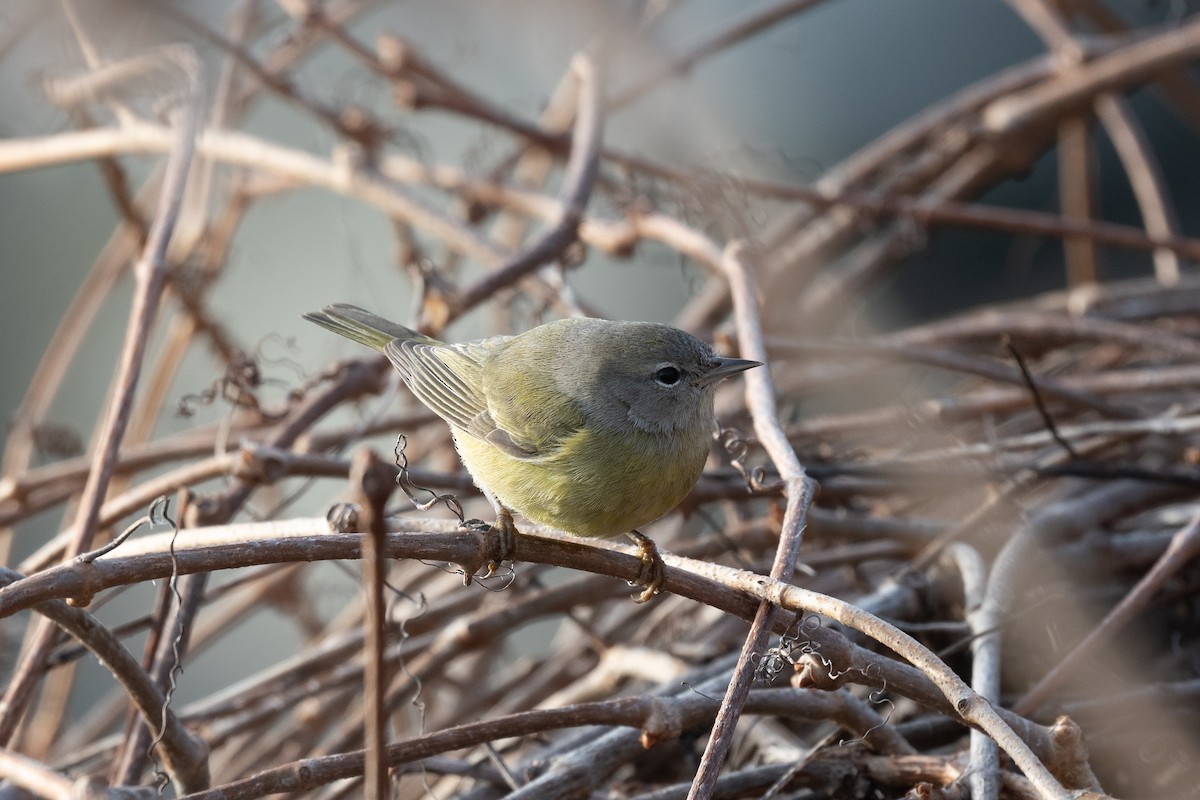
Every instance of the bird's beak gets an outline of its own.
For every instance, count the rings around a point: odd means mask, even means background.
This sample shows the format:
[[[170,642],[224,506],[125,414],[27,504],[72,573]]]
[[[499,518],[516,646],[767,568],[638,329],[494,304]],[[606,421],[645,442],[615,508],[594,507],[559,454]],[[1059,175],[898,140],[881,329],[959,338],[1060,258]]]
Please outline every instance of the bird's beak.
[[[713,384],[727,377],[754,367],[763,366],[760,362],[750,360],[717,356],[715,360],[716,364],[700,377],[700,385],[706,385]]]

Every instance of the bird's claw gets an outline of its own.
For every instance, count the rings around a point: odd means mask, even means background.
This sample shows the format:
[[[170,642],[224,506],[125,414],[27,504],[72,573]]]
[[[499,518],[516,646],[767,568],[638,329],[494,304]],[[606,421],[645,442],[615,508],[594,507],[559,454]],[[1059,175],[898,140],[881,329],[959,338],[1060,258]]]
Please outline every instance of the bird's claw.
[[[633,599],[638,603],[645,603],[659,593],[665,580],[665,565],[653,541],[636,530],[626,534],[638,545],[638,556],[641,562],[638,578],[636,582],[630,582],[630,586],[641,586],[645,589]]]
[[[506,509],[501,509],[494,524],[490,524],[478,519],[470,519],[462,522],[462,527],[472,531],[492,534],[496,536],[493,551],[493,556],[487,561],[487,570],[483,577],[490,578],[494,575],[502,562],[513,557],[516,549],[516,537],[518,532],[511,513]]]

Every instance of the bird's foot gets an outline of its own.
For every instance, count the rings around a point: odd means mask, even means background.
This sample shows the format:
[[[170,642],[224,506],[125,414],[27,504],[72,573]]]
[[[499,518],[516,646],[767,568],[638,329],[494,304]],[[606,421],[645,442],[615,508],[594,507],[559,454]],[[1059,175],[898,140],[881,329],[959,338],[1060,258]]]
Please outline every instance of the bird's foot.
[[[327,510],[326,518],[331,531],[338,533],[346,533],[357,532],[359,528],[359,506],[353,503],[336,503]]]
[[[516,549],[516,537],[518,532],[512,514],[506,509],[501,509],[497,516],[495,523],[490,525],[482,520],[476,519],[467,520],[462,523],[463,527],[478,532],[485,532],[497,536],[492,548],[493,552],[487,563],[487,571],[483,577],[488,578],[493,576],[502,562],[514,557]]]
[[[487,577],[491,577],[502,562],[515,556],[517,531],[512,514],[507,509],[501,508],[492,529],[498,534],[498,543],[496,556],[488,564]]]
[[[636,603],[644,603],[659,593],[665,580],[665,565],[653,541],[638,531],[634,530],[627,533],[628,537],[638,545],[638,556],[641,561],[641,568],[636,582],[630,582],[630,586],[641,586],[645,589],[634,598]]]

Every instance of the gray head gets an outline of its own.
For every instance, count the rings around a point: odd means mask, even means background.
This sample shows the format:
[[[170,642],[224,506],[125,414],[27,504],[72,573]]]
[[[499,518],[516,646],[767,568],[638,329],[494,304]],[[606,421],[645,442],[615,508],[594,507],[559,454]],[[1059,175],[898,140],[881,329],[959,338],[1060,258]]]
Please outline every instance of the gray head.
[[[559,389],[573,398],[594,421],[621,428],[632,423],[646,432],[669,433],[681,429],[710,428],[713,416],[713,399],[717,384],[724,378],[755,366],[760,362],[716,356],[709,345],[683,331],[663,324],[585,319],[568,319],[548,324],[566,345],[557,352],[570,354],[568,362],[557,365]]]

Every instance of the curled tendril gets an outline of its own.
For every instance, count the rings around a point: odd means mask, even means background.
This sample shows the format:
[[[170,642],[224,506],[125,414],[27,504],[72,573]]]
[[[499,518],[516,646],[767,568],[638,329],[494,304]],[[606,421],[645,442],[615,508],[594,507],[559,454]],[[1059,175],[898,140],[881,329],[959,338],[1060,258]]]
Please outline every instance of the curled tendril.
[[[259,414],[267,421],[276,421],[283,417],[283,412],[272,412],[263,408],[257,393],[263,387],[269,385],[282,387],[288,385],[282,380],[264,376],[260,365],[287,367],[300,378],[305,378],[305,372],[301,364],[286,354],[297,350],[295,339],[282,337],[273,333],[260,341],[252,355],[238,350],[226,366],[221,376],[200,392],[186,394],[178,400],[176,412],[179,417],[191,417],[195,412],[195,405],[209,406],[221,398],[234,407],[250,409]],[[280,346],[286,353],[277,356],[267,355],[266,348],[267,344]],[[292,396],[300,396],[307,388],[307,383],[302,389],[292,391]]]
[[[289,354],[297,353],[299,349],[295,337],[284,337],[273,332],[264,337],[255,348],[255,360],[266,365],[278,365],[286,367],[291,370],[300,378],[305,377],[307,373],[303,366]],[[273,345],[278,344],[285,353],[277,356],[271,356],[267,354],[266,347],[269,344]]]
[[[456,565],[419,559],[420,563],[439,570],[449,575],[460,576],[464,578],[471,577],[470,584],[478,585],[488,592],[495,593],[506,591],[516,581],[517,573],[510,564],[505,564],[492,575],[470,575],[462,568]]]
[[[150,507],[148,517],[151,525],[157,525],[166,524],[177,530],[177,526],[175,522],[169,514],[169,498],[165,495],[161,495],[154,500]]]
[[[774,679],[786,669],[789,659],[776,648],[771,648],[761,656],[756,653],[750,655],[755,666],[755,682],[763,686],[772,684]]]
[[[429,488],[420,485],[412,481],[409,472],[409,462],[406,454],[407,440],[407,435],[402,433],[398,435],[394,449],[395,463],[399,470],[396,479],[397,484],[417,510],[426,511],[441,502],[458,517],[460,524],[467,522],[461,502],[451,493],[440,494]],[[416,496],[420,491],[430,494],[430,499],[423,501]]]
[[[153,501],[147,514],[142,516],[109,542],[98,548],[78,555],[75,559],[77,563],[87,564],[117,548],[143,526],[153,526],[167,524],[177,531],[177,526],[174,520],[168,515],[169,498],[163,494]]]
[[[175,607],[174,623],[178,628],[171,640],[172,661],[168,676],[168,684],[164,692],[157,733],[147,746],[146,755],[157,763],[158,759],[154,755],[166,735],[170,705],[176,691],[178,676],[183,671],[182,658],[183,639],[186,633],[179,615],[183,613],[183,597],[179,589],[179,567],[176,552],[176,541],[180,532],[178,525],[168,514],[168,497],[161,496],[152,503],[148,516],[152,525],[169,524],[172,530],[169,546],[169,553],[171,561],[171,573],[169,579],[169,587],[174,599]],[[165,792],[170,783],[170,776],[161,768],[155,768],[156,791],[160,798],[165,797]]]
[[[774,487],[777,482],[768,482],[768,475],[766,469],[762,466],[748,467],[745,461],[751,447],[756,440],[743,434],[739,429],[729,427],[720,429],[718,437],[722,447],[730,457],[730,464],[742,477],[751,492],[761,492],[768,491]]]
[[[726,427],[719,430],[718,437],[723,448],[736,463],[744,459],[750,448],[751,440],[745,437],[738,428]]]
[[[722,428],[718,434],[720,442],[723,448],[730,457],[731,466],[741,475],[749,488],[753,487],[753,476],[746,468],[745,459],[749,451],[751,442],[737,428]]]
[[[751,655],[756,665],[755,674],[756,680],[761,684],[769,684],[789,666],[795,666],[797,659],[794,654],[798,651],[803,654],[810,642],[802,642],[800,637],[803,631],[804,617],[797,617],[794,623],[780,637],[779,644],[770,648],[760,656],[756,654]],[[791,633],[794,626],[796,633]]]
[[[821,626],[821,618],[811,615],[797,617],[793,623],[781,636],[778,644],[770,648],[761,656],[755,654],[756,672],[756,679],[764,683],[769,683],[789,666],[795,667],[803,656],[811,656],[817,659],[828,672],[831,678],[836,680],[854,669],[839,671],[835,669],[832,661],[821,654],[819,645],[810,638],[811,633]],[[866,678],[867,672],[858,669]]]
[[[896,708],[895,703],[886,696],[887,690],[887,680],[879,676],[880,669],[878,664],[870,664],[864,669],[859,670],[868,681],[872,675],[878,677],[880,686],[868,693],[868,701],[877,705],[886,705],[888,710],[879,723],[866,730],[857,739],[839,740],[839,747],[863,742],[874,731],[888,724]]]
[[[178,402],[176,412],[179,417],[192,417],[195,412],[194,405],[209,406],[221,398],[234,407],[249,409],[261,415],[270,422],[281,418],[283,414],[272,414],[262,408],[256,392],[266,383],[282,383],[274,380],[264,379],[255,358],[239,350],[226,366],[222,375],[211,383],[209,387],[199,392],[184,395]]]

